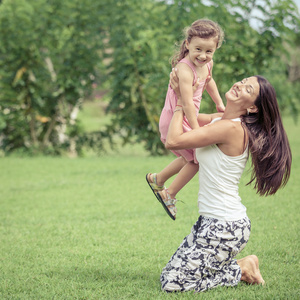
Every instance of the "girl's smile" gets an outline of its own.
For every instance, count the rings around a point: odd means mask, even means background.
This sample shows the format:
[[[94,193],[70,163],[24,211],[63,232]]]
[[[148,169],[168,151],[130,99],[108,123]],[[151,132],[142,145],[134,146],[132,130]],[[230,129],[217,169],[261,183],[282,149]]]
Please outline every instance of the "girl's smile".
[[[186,41],[186,48],[190,51],[187,55],[187,57],[191,62],[197,66],[202,66],[207,63],[209,63],[212,59],[217,46],[217,43],[216,38],[210,38],[206,39],[197,37],[193,37],[190,42]]]

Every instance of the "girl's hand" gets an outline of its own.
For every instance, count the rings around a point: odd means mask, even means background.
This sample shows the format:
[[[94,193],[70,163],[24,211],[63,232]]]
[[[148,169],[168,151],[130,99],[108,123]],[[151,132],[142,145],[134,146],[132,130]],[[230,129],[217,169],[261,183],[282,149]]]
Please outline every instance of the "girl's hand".
[[[218,112],[224,112],[225,111],[225,107],[222,103],[221,105],[216,105],[216,108]]]

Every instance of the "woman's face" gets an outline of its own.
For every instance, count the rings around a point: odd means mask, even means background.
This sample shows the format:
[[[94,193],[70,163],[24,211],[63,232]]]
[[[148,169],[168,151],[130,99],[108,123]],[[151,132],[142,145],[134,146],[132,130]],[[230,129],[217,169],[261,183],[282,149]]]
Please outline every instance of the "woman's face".
[[[245,78],[241,81],[234,84],[231,88],[226,94],[225,96],[226,96],[227,101],[233,101],[241,104],[241,108],[246,109],[252,106],[257,98],[259,94],[259,91],[260,87],[258,81],[256,77],[247,77],[249,78]]]

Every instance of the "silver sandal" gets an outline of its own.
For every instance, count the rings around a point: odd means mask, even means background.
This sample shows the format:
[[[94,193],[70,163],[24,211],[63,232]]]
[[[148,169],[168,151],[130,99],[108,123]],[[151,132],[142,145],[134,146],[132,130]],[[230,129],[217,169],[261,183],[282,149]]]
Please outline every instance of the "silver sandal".
[[[151,189],[155,195],[156,195],[158,191],[161,191],[166,187],[157,185],[157,174],[155,173],[151,174],[153,173],[149,173],[147,174],[146,175],[146,180],[148,183]],[[153,182],[150,182],[150,175],[153,175]]]
[[[174,220],[176,219],[176,217],[177,209],[175,205],[177,201],[177,199],[176,198],[172,199],[167,189],[165,187],[164,192],[165,190],[167,199],[164,199],[160,192],[157,192],[157,197],[160,202],[163,206],[168,215]]]

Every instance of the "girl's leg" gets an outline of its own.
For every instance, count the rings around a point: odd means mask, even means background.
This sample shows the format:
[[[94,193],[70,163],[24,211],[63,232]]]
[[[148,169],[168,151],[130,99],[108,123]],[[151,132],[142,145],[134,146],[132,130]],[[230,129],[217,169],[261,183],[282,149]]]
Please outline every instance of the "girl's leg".
[[[264,281],[260,272],[259,268],[259,264],[257,256],[253,255],[250,255],[246,257],[238,260],[237,261],[237,262],[241,269],[242,273],[242,275],[241,280],[246,282],[250,284],[260,284],[264,285]]]
[[[153,192],[168,214],[175,221],[177,211],[175,205],[176,201],[175,196],[179,190],[181,190],[194,176],[198,170],[198,165],[191,162],[188,162],[182,157],[176,159],[170,164],[160,172],[156,174],[156,181],[153,174],[149,173],[146,175],[146,179]],[[177,177],[173,181],[168,189],[164,189],[164,182],[177,173],[178,173]]]
[[[176,194],[193,178],[198,171],[199,169],[199,165],[192,162],[189,162],[185,164],[185,165],[179,172],[175,179],[173,181],[168,188],[168,191],[171,197],[171,198],[175,198]]]
[[[156,174],[157,181],[157,185],[159,186],[163,186],[166,181],[174,175],[178,173],[187,163],[187,162],[183,157],[179,157],[174,160],[166,167],[163,170]],[[150,175],[150,181],[153,182],[153,175]]]

